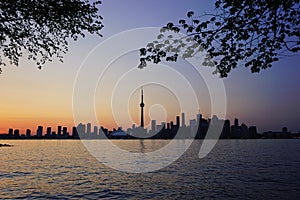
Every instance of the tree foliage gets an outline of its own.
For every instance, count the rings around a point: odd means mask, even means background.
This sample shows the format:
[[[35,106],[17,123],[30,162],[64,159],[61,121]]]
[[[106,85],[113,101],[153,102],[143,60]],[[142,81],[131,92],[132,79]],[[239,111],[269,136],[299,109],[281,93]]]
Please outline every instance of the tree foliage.
[[[86,0],[5,0],[0,0],[0,65],[4,66],[9,63],[17,66],[19,62],[20,57],[22,57],[22,52],[26,52],[28,55],[28,59],[34,60],[39,68],[47,61],[51,61],[52,56],[56,56],[62,63],[62,57],[68,50],[68,39],[77,40],[79,36],[84,37],[86,32],[93,34],[97,34],[101,36],[100,31],[103,27],[102,18],[98,13],[97,5],[102,3],[99,1],[95,1],[92,3]]]
[[[294,54],[300,50],[300,5],[299,0],[268,0],[264,1],[256,0],[216,0],[215,5],[215,13],[211,14],[206,13],[197,17],[193,11],[188,11],[186,19],[180,19],[177,24],[171,22],[161,29],[161,34],[157,36],[157,40],[150,43],[144,48],[140,48],[140,68],[146,67],[147,62],[159,63],[163,58],[167,61],[176,61],[178,57],[187,58],[194,56],[200,52],[207,52],[203,65],[216,67],[214,72],[225,78],[231,70],[239,65],[243,65],[250,68],[252,72],[258,72],[262,69],[270,68],[273,63],[283,56]],[[182,36],[174,37],[174,33],[180,32],[185,32],[187,36]]]

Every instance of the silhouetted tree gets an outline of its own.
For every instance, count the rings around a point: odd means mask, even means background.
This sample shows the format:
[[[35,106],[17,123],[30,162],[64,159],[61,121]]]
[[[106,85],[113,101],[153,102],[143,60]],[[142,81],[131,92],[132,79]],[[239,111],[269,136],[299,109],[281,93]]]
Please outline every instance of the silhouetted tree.
[[[79,36],[85,37],[84,33],[87,32],[101,36],[100,31],[103,27],[102,18],[98,13],[98,9],[96,6],[102,2],[100,1],[95,1],[91,3],[87,0],[1,0],[0,3],[0,65],[5,65],[8,63],[18,66],[19,59],[22,55],[22,51],[28,53],[28,59],[34,60],[39,68],[47,61],[51,61],[52,56],[56,56],[62,63],[62,55],[66,53],[68,49],[68,39],[71,38],[76,41]]]
[[[277,61],[282,56],[294,54],[300,50],[300,11],[299,0],[216,0],[215,5],[215,13],[211,14],[204,14],[196,17],[193,11],[187,12],[187,19],[180,19],[178,24],[169,23],[161,29],[161,34],[157,36],[157,40],[148,44],[146,48],[140,48],[140,68],[145,67],[147,62],[159,63],[163,58],[167,61],[176,61],[179,55],[184,58],[188,58],[193,56],[200,52],[206,51],[207,53],[203,63],[204,66],[215,66],[215,72],[222,77],[226,77],[231,70],[241,64],[251,68],[252,73],[271,67],[273,62]],[[175,35],[181,31],[186,32],[187,35],[183,37],[175,37]]]

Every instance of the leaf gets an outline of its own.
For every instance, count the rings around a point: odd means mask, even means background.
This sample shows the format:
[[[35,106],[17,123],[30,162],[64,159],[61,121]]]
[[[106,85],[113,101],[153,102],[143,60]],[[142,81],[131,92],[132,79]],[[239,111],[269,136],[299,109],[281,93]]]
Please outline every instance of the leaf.
[[[187,14],[187,17],[190,18],[194,15],[194,12],[193,11],[189,11]]]
[[[215,12],[207,14],[205,12],[202,17],[195,17],[193,10],[186,13],[188,20],[180,19],[178,25],[169,22],[166,27],[169,31],[179,32],[181,30],[185,30],[188,36],[179,39],[174,37],[168,39],[166,34],[164,39],[157,42],[163,46],[155,45],[161,49],[154,49],[149,57],[149,61],[159,62],[161,58],[170,61],[176,61],[175,52],[184,58],[194,56],[194,52],[203,52],[205,49],[211,59],[204,60],[205,65],[215,67],[215,73],[217,73],[222,77],[226,77],[229,72],[241,64],[250,68],[252,72],[258,72],[261,70],[272,66],[272,63],[278,61],[282,55],[286,51],[291,54],[300,51],[299,30],[299,22],[297,8],[299,8],[300,2],[292,0],[289,4],[283,1],[277,1],[280,11],[274,14],[274,4],[265,4],[258,0],[247,1],[229,0],[215,0]],[[167,57],[162,51],[168,53]]]
[[[201,22],[198,20],[193,20],[193,23],[197,24]]]
[[[220,26],[221,24],[221,22],[216,22],[215,24],[216,26]]]
[[[157,39],[161,39],[165,36],[163,34],[159,34],[157,37]]]
[[[154,43],[148,43],[147,46],[149,48],[154,48]]]
[[[141,48],[140,51],[140,56],[142,56],[146,55],[146,49],[145,48]]]
[[[168,23],[167,26],[168,29],[170,29],[175,25],[172,23]]]
[[[188,26],[187,32],[193,32],[193,28],[194,29],[191,25],[189,28]]]
[[[172,29],[170,29],[176,33],[177,33],[181,30],[177,27],[172,27]]]
[[[186,22],[186,21],[182,19],[180,20],[179,21],[180,24],[185,24]]]
[[[197,32],[201,32],[202,26],[200,25],[198,25],[195,30]]]

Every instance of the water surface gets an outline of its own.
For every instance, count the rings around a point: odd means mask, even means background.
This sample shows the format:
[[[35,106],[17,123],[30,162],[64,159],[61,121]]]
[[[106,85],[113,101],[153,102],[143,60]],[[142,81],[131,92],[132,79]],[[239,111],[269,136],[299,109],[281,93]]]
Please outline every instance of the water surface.
[[[181,158],[171,165],[155,172],[138,174],[119,172],[104,165],[90,155],[79,140],[8,140],[0,142],[13,144],[13,147],[0,147],[0,199],[32,198],[45,199],[54,198],[125,199],[228,199],[234,198],[251,199],[300,199],[300,140],[221,140],[207,157],[200,160],[198,157],[201,141],[195,141],[189,149]],[[138,140],[119,140],[113,142],[122,148],[136,152],[140,150],[147,152],[155,150],[165,145],[169,141],[157,140],[146,140],[142,142]]]

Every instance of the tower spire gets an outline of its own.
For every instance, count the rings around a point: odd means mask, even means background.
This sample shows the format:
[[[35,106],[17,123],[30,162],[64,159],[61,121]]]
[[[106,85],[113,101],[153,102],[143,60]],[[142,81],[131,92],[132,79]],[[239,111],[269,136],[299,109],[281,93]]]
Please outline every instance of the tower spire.
[[[144,127],[144,114],[143,110],[145,105],[143,101],[143,87],[141,87],[141,101],[140,105],[141,109],[141,120],[140,124],[141,122],[140,126],[143,127]]]

